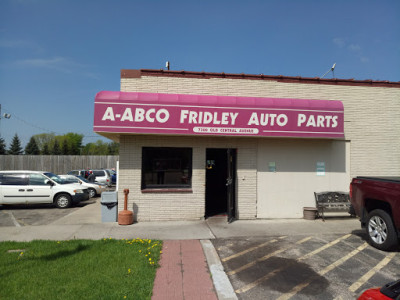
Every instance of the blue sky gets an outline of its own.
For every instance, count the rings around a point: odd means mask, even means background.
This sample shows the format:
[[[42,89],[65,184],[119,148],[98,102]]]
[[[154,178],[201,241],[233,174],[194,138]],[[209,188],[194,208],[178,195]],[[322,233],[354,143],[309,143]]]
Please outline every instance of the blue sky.
[[[53,132],[58,135],[73,132],[85,135],[84,144],[100,139],[108,141],[93,133],[94,96],[101,90],[120,90],[120,69],[164,68],[167,60],[171,61],[171,70],[178,70],[315,77],[321,77],[336,62],[335,77],[345,78],[400,81],[400,1],[370,1],[366,0],[342,1],[282,1],[233,1],[204,0],[200,1],[46,0],[0,0],[0,101],[2,113],[11,113],[11,119],[1,119],[1,134],[8,146],[16,132],[25,146],[33,134]],[[331,72],[325,78],[332,78]]]

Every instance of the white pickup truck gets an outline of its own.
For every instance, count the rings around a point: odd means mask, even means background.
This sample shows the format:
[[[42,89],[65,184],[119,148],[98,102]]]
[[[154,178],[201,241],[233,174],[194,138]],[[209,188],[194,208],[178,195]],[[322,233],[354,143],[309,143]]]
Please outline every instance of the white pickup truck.
[[[67,208],[83,200],[89,199],[89,191],[76,184],[66,184],[56,175],[49,172],[29,171],[0,171],[0,205],[13,204],[19,204],[52,203],[59,208]]]

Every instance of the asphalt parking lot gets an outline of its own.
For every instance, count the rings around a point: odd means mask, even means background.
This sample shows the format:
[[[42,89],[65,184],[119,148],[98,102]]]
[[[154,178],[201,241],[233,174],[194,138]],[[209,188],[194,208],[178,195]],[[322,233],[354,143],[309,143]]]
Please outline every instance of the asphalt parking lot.
[[[100,212],[100,197],[96,197],[68,209],[58,209],[50,205],[18,206],[3,206],[0,210],[0,232],[5,240],[29,240],[32,236],[36,238],[57,239],[81,238],[106,237],[120,238],[143,236],[159,239],[210,239],[216,249],[225,271],[239,299],[353,299],[364,290],[376,286],[380,286],[400,278],[400,248],[393,252],[384,252],[367,245],[365,233],[361,230],[357,219],[345,217],[311,221],[301,220],[239,221],[228,224],[224,218],[216,218],[203,221],[178,223],[154,222],[150,223],[142,222],[135,224],[128,228],[101,223]]]
[[[100,197],[95,197],[88,200],[80,202],[80,203],[72,207],[65,209],[57,209],[54,205],[48,204],[22,205],[5,205],[0,208],[0,226],[15,226],[46,225],[50,224],[57,220],[74,212],[85,206],[93,204],[97,201],[100,201]]]
[[[264,238],[253,237],[240,239],[217,239],[212,242],[218,253],[225,270],[239,299],[266,299],[266,294],[268,299],[355,299],[363,290],[388,283],[400,278],[400,251],[390,252],[383,252],[372,247],[366,243],[364,232],[360,230],[347,234],[338,234],[303,236],[280,236]]]

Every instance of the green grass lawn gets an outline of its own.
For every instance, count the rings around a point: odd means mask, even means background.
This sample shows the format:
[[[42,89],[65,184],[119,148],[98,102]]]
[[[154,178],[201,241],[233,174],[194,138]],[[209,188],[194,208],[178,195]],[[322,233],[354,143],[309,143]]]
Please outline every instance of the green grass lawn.
[[[0,299],[116,299],[151,299],[153,284],[162,247],[162,242],[142,239],[124,240],[103,239],[98,241],[86,240],[53,241],[11,242],[0,242]]]

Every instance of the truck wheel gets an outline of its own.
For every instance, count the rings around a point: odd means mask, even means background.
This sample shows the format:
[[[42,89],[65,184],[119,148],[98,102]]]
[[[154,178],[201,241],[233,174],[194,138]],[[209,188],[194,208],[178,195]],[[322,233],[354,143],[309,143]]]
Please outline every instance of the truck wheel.
[[[382,250],[389,250],[395,246],[396,246],[398,241],[396,231],[391,218],[389,214],[385,211],[380,209],[375,209],[368,214],[366,230],[370,244],[376,248]]]
[[[72,203],[71,196],[67,194],[58,194],[55,199],[55,203],[56,207],[61,208],[66,208],[70,207]]]

